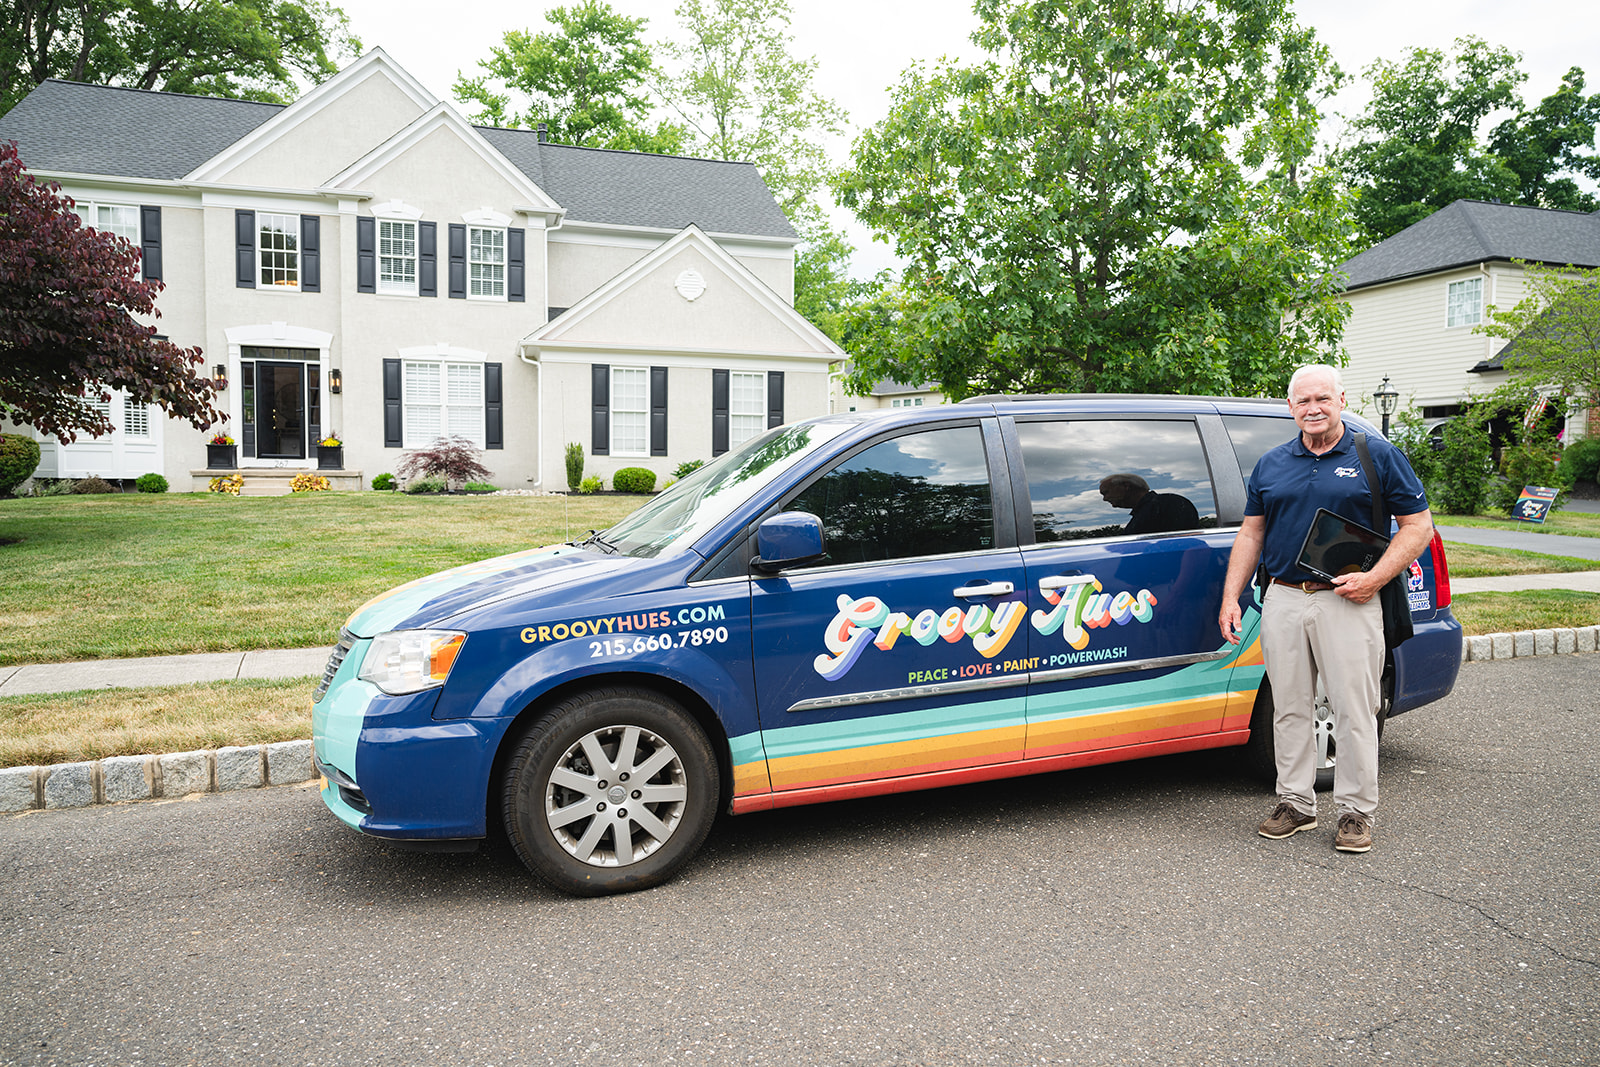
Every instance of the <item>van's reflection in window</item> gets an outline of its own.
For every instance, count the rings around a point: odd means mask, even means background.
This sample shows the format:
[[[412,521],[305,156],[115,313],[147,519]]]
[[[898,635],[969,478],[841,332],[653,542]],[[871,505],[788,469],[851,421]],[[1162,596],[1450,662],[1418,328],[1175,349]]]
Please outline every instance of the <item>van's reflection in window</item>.
[[[877,444],[835,466],[785,504],[783,509],[813,512],[823,520],[826,555],[817,565],[834,565],[984,550],[994,545],[993,508],[983,441],[979,427],[969,425],[912,434]]]
[[[1036,542],[1047,542],[1134,534],[1147,535],[1215,527],[1217,523],[1215,498],[1205,454],[1194,422],[1183,420],[1050,420],[1017,424],[1032,502]]]

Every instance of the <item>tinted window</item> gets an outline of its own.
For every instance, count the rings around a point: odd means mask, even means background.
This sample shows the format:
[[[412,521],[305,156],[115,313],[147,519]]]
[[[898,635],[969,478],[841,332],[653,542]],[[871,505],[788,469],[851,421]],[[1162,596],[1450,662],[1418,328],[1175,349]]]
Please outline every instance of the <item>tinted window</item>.
[[[1293,438],[1298,430],[1291,418],[1254,416],[1223,415],[1223,421],[1232,442],[1241,472],[1247,482],[1259,458],[1268,450]]]
[[[844,461],[785,504],[785,510],[811,511],[823,520],[827,553],[820,566],[934,555],[988,549],[994,545],[993,508],[981,429],[972,426],[941,429],[908,435],[877,444]]]
[[[1020,422],[1017,427],[1027,475],[1037,542],[1047,542],[1138,533],[1159,533],[1216,526],[1217,514],[1208,466],[1196,426],[1193,422],[1152,420],[1072,421]]]

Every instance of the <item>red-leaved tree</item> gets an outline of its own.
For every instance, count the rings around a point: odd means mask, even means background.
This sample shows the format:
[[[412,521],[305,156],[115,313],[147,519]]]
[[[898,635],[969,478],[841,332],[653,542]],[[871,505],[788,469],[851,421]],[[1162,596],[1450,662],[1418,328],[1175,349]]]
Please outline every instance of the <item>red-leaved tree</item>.
[[[141,279],[139,250],[122,237],[85,227],[56,183],[40,183],[22,166],[14,143],[0,144],[0,414],[70,443],[80,430],[96,437],[113,430],[106,414],[92,402],[109,400],[108,389],[123,389],[135,402],[152,403],[204,430],[222,416],[211,406],[213,384],[199,372],[203,355],[199,348],[182,349],[156,335],[155,327],[139,323],[135,316],[158,317],[154,299],[163,283]]]

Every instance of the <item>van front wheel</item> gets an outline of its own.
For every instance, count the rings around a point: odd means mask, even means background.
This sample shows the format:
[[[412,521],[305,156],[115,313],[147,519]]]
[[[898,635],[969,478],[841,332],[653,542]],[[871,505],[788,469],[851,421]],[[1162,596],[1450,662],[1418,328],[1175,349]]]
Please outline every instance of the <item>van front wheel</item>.
[[[507,768],[503,795],[505,827],[512,844],[526,867],[553,887],[575,895],[594,896],[648,888],[669,879],[694,855],[711,829],[720,789],[718,764],[701,728],[681,707],[654,693],[635,689],[606,689],[579,695],[550,710],[518,741]]]

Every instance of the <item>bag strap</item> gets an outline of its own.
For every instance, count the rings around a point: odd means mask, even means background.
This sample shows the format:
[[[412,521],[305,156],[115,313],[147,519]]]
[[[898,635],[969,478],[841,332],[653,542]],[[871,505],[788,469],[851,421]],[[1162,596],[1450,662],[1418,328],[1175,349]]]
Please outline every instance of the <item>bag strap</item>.
[[[1353,443],[1363,470],[1371,495],[1372,529],[1383,536],[1388,537],[1388,523],[1386,514],[1380,505],[1381,496],[1368,446],[1367,437],[1364,432],[1356,432],[1353,436]]]

